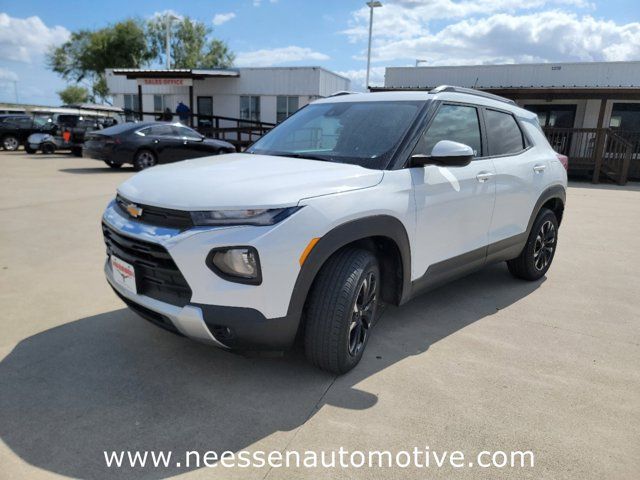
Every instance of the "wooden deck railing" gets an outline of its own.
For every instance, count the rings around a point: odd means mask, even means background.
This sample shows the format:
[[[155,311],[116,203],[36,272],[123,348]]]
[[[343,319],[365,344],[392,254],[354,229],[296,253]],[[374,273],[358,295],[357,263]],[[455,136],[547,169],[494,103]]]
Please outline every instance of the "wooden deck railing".
[[[598,183],[602,177],[606,177],[622,185],[626,183],[628,179],[640,180],[640,132],[632,131],[626,131],[610,128],[545,128],[544,131],[550,144],[556,151],[569,157],[569,175],[589,175],[594,183]]]
[[[233,144],[240,151],[246,148],[275,126],[273,123],[229,117],[213,115],[208,115],[190,114],[186,125],[191,126],[202,134],[209,138],[213,138],[223,140]],[[162,120],[164,115],[160,112],[142,112],[142,116],[139,112],[125,112],[130,120],[145,118],[145,120]],[[178,121],[179,117],[173,113],[172,121]]]

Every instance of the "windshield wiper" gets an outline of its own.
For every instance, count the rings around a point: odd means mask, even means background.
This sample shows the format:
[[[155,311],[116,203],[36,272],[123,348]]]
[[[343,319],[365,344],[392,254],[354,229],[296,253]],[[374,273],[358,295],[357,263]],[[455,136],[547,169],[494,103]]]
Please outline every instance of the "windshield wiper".
[[[304,153],[290,152],[266,152],[265,155],[275,156],[296,158],[316,160],[323,161],[333,161],[332,157]]]

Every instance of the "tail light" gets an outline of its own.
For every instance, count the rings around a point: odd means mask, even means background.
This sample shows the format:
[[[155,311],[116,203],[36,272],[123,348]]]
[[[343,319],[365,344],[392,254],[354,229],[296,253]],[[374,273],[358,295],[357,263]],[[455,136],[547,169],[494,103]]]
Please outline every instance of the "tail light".
[[[566,170],[568,171],[568,157],[564,155],[558,153],[556,154],[558,159]]]
[[[118,137],[107,137],[105,140],[105,144],[108,145],[118,145],[122,143],[120,138]]]

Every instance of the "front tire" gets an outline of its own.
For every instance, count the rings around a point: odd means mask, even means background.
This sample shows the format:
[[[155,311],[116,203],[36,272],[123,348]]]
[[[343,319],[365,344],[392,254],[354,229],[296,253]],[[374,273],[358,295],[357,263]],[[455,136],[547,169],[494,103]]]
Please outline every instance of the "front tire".
[[[345,248],[332,256],[320,270],[310,293],[307,304],[304,338],[305,352],[308,360],[317,367],[336,374],[343,374],[355,367],[361,359],[375,321],[380,291],[380,271],[376,257],[367,250],[355,248]]]
[[[47,142],[41,145],[41,152],[44,154],[54,154],[56,150],[56,146],[53,143]]]
[[[14,136],[10,135],[8,135],[3,138],[2,143],[3,148],[8,151],[15,151],[19,149],[20,143],[18,139]]]
[[[122,164],[116,163],[110,160],[105,160],[104,163],[113,169],[118,169],[122,167]]]
[[[558,238],[558,223],[557,218],[553,211],[543,208],[539,213],[533,225],[527,242],[522,252],[517,258],[507,261],[507,265],[509,270],[512,275],[518,278],[531,281],[538,280],[546,274],[551,264],[555,254]]]
[[[144,149],[137,152],[134,161],[134,168],[136,171],[140,171],[144,169],[149,168],[157,164],[157,157],[152,151]]]
[[[25,152],[28,154],[33,154],[37,153],[37,149],[32,148],[28,145],[25,145]]]

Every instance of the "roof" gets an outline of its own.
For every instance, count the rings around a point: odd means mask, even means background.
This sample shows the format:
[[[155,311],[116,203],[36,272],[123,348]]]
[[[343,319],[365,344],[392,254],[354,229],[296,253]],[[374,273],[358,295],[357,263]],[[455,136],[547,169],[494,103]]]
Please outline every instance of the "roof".
[[[130,79],[143,78],[183,78],[202,79],[210,77],[237,77],[240,75],[237,69],[145,69],[123,68],[117,68],[112,70],[114,75],[123,75]]]
[[[433,91],[416,90],[414,91],[383,91],[371,93],[361,93],[347,94],[324,98],[315,101],[314,104],[348,103],[357,102],[406,101],[425,102],[433,100],[456,101],[461,101],[476,105],[480,105],[508,110],[516,114],[520,117],[533,119],[537,115],[510,102],[500,99],[488,98],[487,96],[464,92],[459,92],[447,90]]]
[[[103,112],[123,113],[123,108],[107,105],[98,104],[90,103],[81,103],[79,104],[69,104],[61,106],[67,108],[72,108],[88,110],[94,110]]]
[[[630,61],[628,62],[581,62],[491,65],[445,66],[410,67],[387,67],[385,74],[385,89],[427,89],[440,84],[452,84],[487,90],[506,89],[608,89],[613,90],[640,89],[640,61]]]

